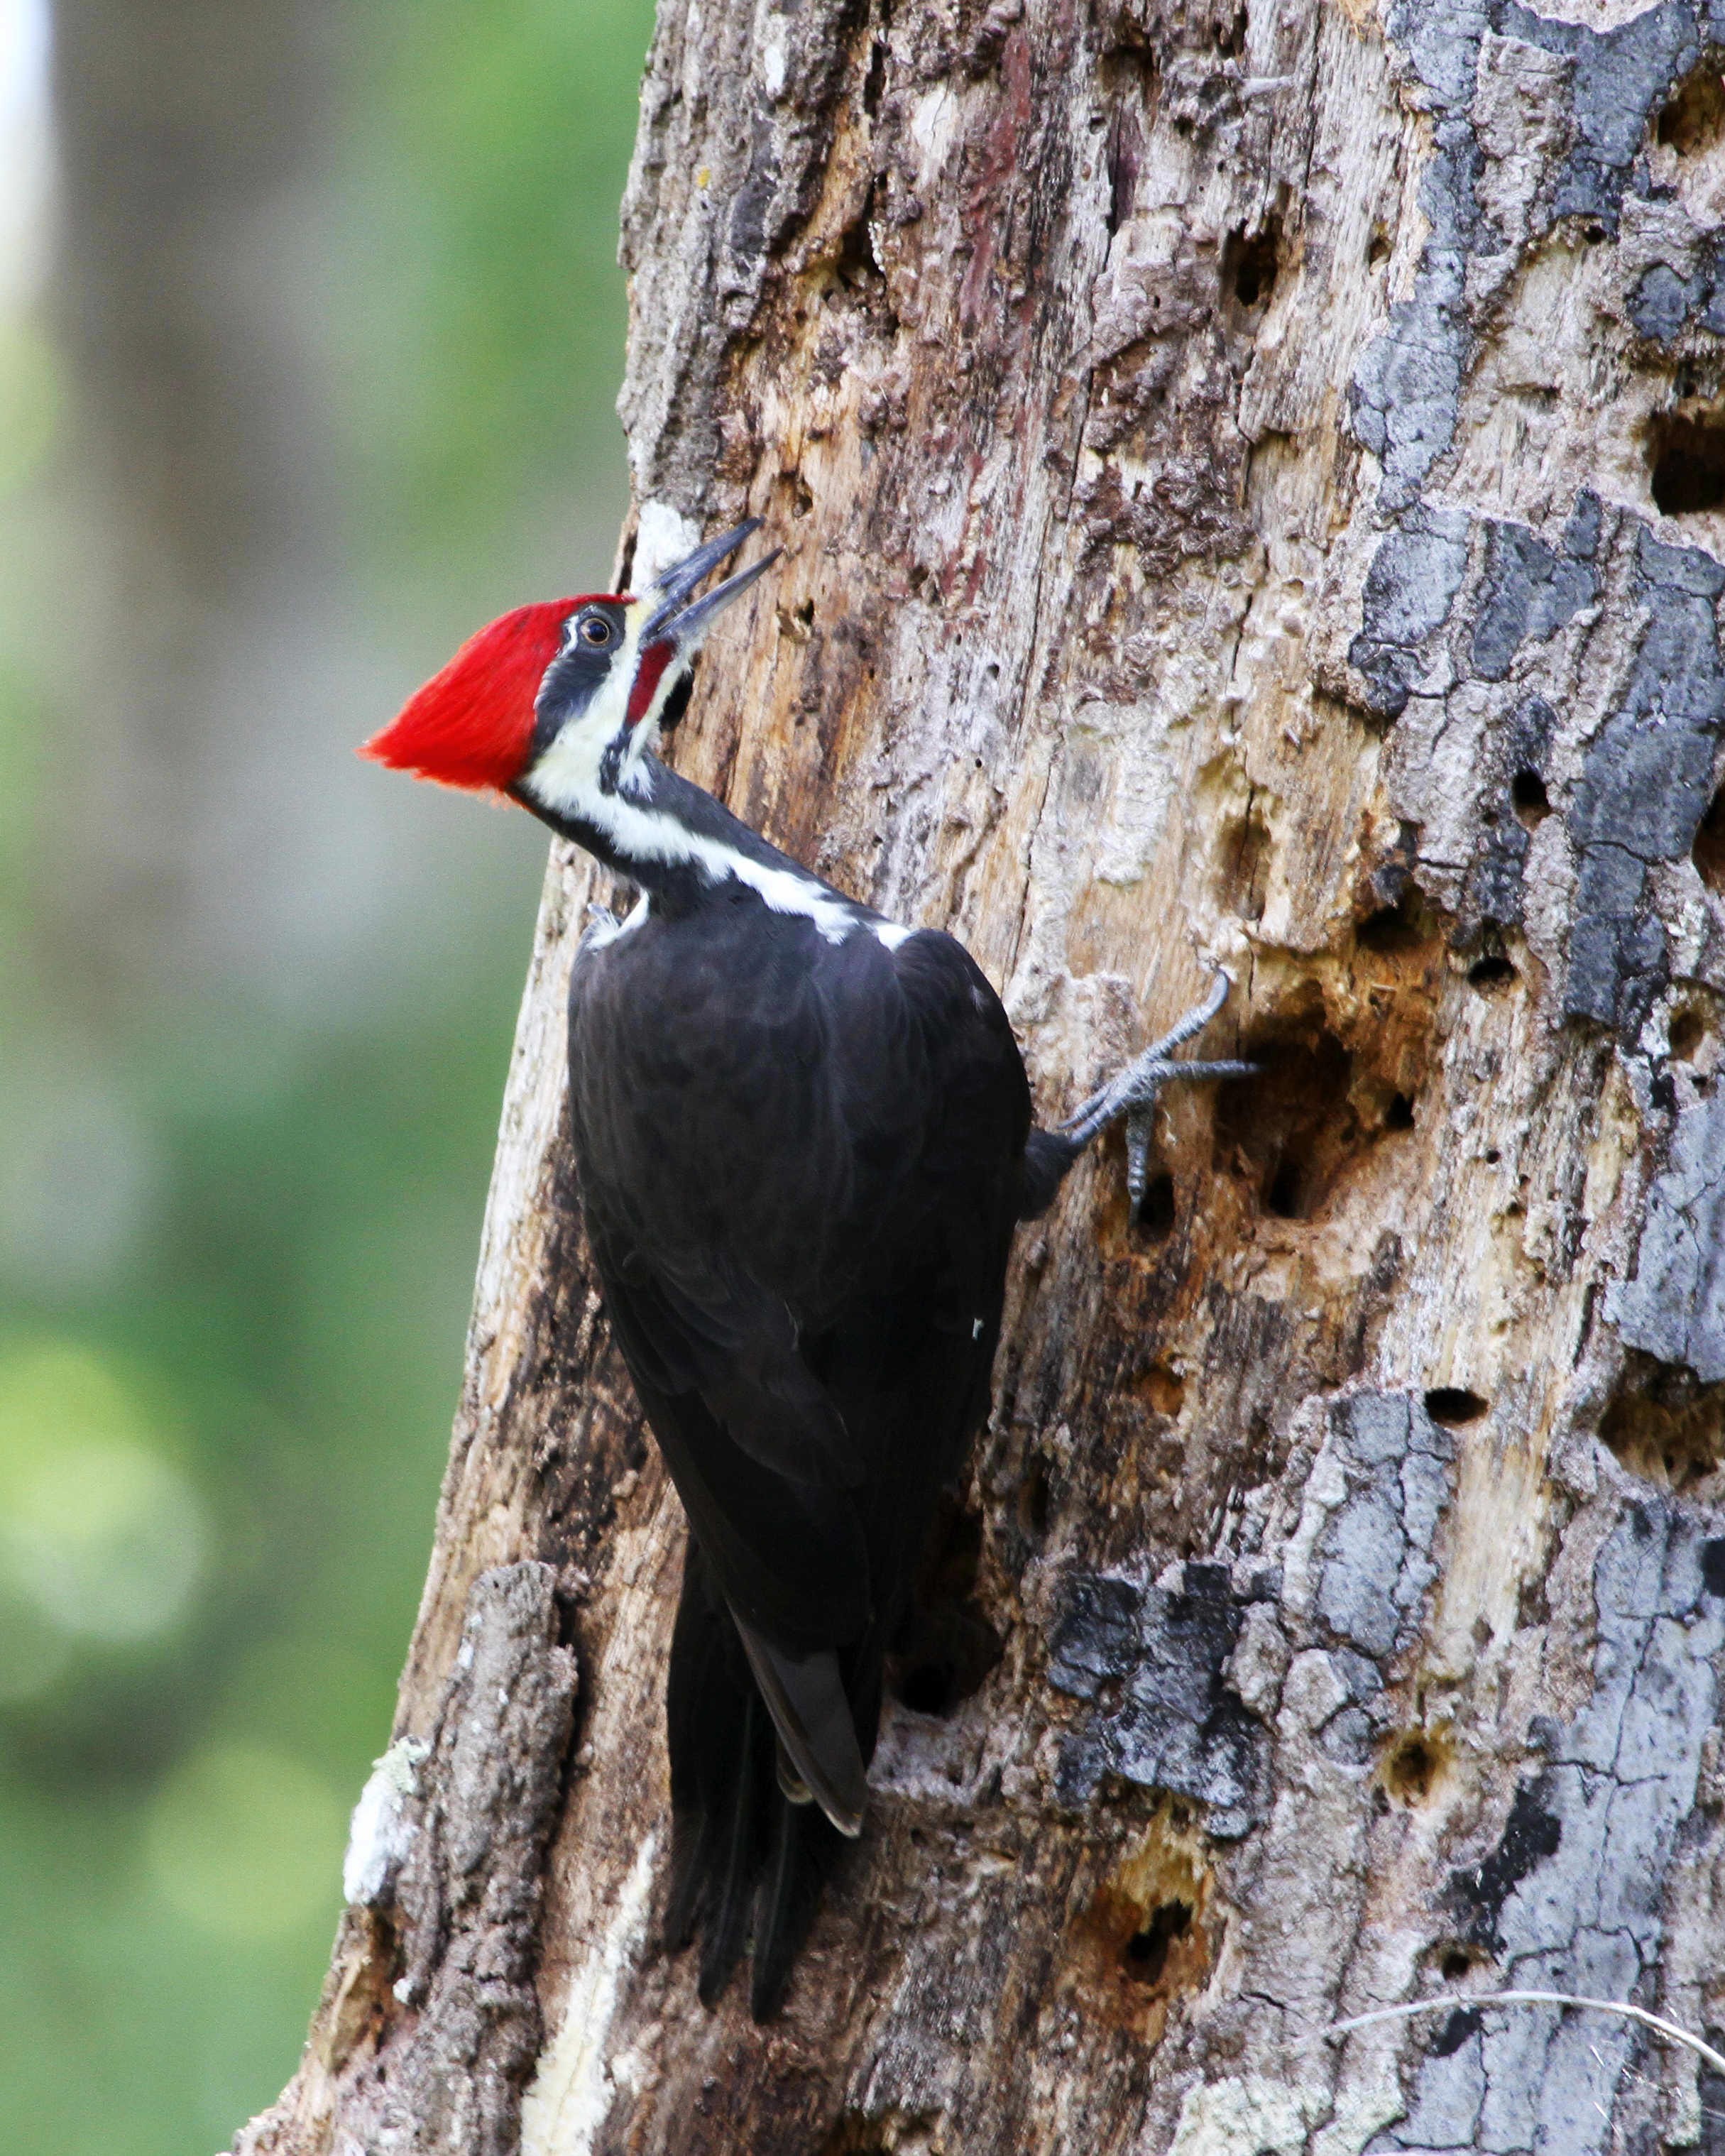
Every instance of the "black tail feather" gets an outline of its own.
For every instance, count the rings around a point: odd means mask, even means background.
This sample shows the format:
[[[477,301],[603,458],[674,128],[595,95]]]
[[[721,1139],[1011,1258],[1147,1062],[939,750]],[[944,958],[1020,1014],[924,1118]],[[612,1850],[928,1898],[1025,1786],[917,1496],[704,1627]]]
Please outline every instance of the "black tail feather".
[[[752,1948],[751,2010],[757,2021],[769,2019],[781,2005],[793,1962],[816,1914],[824,1880],[846,1844],[815,1804],[793,1803],[781,1786],[778,1738],[721,1593],[691,1539],[672,1643],[666,1695],[673,1818],[672,1877],[663,1928],[667,1949],[680,1952],[701,1934],[698,1996],[709,2007],[719,1998],[745,1948]]]
[[[767,1863],[762,1875],[757,1907],[750,2010],[756,2022],[769,2020],[779,2009],[793,1965],[814,1918],[828,1867],[840,1845],[839,1838],[816,1808],[796,1805],[775,1791],[775,1815]]]
[[[865,1765],[858,1743],[855,1722],[836,1653],[830,1650],[794,1656],[776,1648],[732,1610],[733,1620],[757,1686],[795,1775],[839,1830],[853,1838],[860,1831],[866,1797]]]
[[[755,1723],[764,1718],[757,1701],[752,1697],[743,1703],[741,1741],[736,1750],[736,1773],[728,1794],[727,1816],[721,1815],[704,1927],[698,1990],[702,2004],[710,2007],[722,1991],[746,1943],[752,1887],[759,1868],[760,1800],[758,1746]]]

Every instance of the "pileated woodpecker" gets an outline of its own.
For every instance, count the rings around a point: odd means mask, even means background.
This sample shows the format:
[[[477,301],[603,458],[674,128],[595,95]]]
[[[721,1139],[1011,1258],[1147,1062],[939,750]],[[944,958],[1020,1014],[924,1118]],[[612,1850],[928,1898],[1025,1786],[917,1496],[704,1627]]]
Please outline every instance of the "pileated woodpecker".
[[[593,594],[521,608],[478,633],[365,750],[383,764],[513,799],[638,887],[639,901],[621,922],[605,914],[582,937],[569,987],[569,1101],[583,1214],[609,1320],[691,1528],[667,1679],[675,1863],[666,1929],[676,1946],[702,1932],[699,1993],[711,2005],[752,1933],[754,2016],[774,2011],[834,1852],[860,1830],[887,1656],[945,1486],[986,1412],[1013,1229],[1045,1209],[1082,1147],[1119,1115],[1141,1124],[1164,1080],[1234,1074],[1250,1066],[1168,1060],[1221,1007],[1225,974],[1206,1002],[1054,1132],[1034,1127],[1022,1057],[998,996],[966,950],[947,934],[896,925],[814,875],[656,758],[653,746],[687,705],[693,657],[714,619],[771,566],[778,550],[696,598],[698,586],[759,527],[755,518],[699,547],[641,596]]]

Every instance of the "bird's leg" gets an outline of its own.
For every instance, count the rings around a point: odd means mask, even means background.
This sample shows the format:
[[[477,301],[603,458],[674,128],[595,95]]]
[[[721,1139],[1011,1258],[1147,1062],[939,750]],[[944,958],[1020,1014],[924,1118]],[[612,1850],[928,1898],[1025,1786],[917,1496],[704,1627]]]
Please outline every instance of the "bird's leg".
[[[1162,1086],[1170,1081],[1253,1075],[1260,1066],[1245,1060],[1175,1061],[1170,1053],[1203,1030],[1223,1008],[1233,983],[1225,970],[1219,969],[1204,1002],[1185,1013],[1176,1024],[1080,1106],[1059,1127],[1060,1132],[1081,1147],[1121,1116],[1127,1117],[1127,1186],[1134,1209],[1141,1202],[1146,1181],[1153,1105]]]

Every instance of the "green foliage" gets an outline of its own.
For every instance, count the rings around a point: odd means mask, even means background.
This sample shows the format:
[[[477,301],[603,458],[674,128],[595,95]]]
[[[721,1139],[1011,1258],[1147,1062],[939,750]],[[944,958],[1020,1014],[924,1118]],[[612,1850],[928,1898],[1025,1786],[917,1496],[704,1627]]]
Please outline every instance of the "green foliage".
[[[22,624],[43,614],[52,562],[18,502],[54,429],[74,427],[51,346],[0,321],[0,986],[10,1009],[0,1060],[0,2108],[6,2144],[35,2156],[172,2156],[221,2147],[290,2075],[328,1953],[348,1810],[389,1733],[395,1687],[429,1550],[494,1137],[530,927],[536,848],[507,879],[475,870],[449,963],[411,973],[410,993],[362,993],[310,1011],[226,982],[107,1014],[105,1031],[69,1011],[56,955],[31,940],[43,893],[75,867],[43,844],[36,811],[51,774],[59,683]],[[378,0],[344,21],[338,160],[316,235],[318,284],[351,457],[356,580],[422,605],[434,640],[472,625],[476,564],[506,587],[523,530],[603,559],[624,495],[614,402],[625,327],[615,236],[651,8],[636,0]],[[457,578],[469,587],[450,620],[422,594]]]
[[[389,1027],[308,1044],[283,1030],[262,1051],[289,1075],[279,1089],[176,1086],[177,1042],[152,1043],[128,1072],[161,1147],[147,1249],[97,1292],[40,1297],[0,1343],[0,1640],[33,1649],[11,1657],[0,1782],[0,2101],[32,2156],[219,2146],[290,2072],[334,1929],[347,1814],[389,1729],[394,1686],[424,1568],[459,1365],[463,1324],[525,936],[481,954],[450,999]]]
[[[366,210],[353,283],[364,297],[351,326],[382,362],[360,371],[381,398],[358,418],[359,437],[378,454],[377,506],[408,541],[433,544],[455,523],[504,522],[552,485],[607,477],[616,448],[610,402],[618,378],[624,282],[617,264],[617,211],[633,140],[637,86],[652,18],[646,0],[431,0],[410,8],[401,1],[367,18],[372,38],[357,69],[362,94],[351,116]]]

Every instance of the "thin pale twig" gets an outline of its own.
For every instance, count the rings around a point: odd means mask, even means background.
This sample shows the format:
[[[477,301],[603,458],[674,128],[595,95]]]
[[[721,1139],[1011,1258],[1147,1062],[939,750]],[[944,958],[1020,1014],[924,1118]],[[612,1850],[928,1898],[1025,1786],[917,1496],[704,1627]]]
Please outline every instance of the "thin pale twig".
[[[1694,2051],[1721,2075],[1725,2075],[1725,2056],[1681,2026],[1632,2003],[1537,1990],[1513,1989],[1481,1994],[1450,1994],[1377,2009],[1335,2023],[1298,2041],[1307,2043],[1333,2038],[1367,2026],[1445,2009],[1467,2010],[1509,2005],[1542,2005],[1609,2013],[1630,2019]]]

